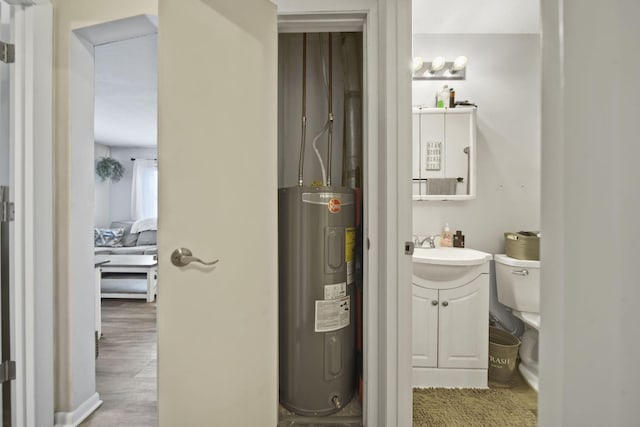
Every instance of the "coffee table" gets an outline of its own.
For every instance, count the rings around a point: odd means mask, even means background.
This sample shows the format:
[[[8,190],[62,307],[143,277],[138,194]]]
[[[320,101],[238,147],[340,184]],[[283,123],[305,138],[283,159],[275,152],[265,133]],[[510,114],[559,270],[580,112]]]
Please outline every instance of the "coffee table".
[[[104,293],[100,292],[101,297],[106,298],[146,298],[146,302],[153,302],[157,291],[157,255],[103,255],[100,260],[108,261],[100,266],[101,273],[142,273],[146,274],[146,294],[138,293]]]

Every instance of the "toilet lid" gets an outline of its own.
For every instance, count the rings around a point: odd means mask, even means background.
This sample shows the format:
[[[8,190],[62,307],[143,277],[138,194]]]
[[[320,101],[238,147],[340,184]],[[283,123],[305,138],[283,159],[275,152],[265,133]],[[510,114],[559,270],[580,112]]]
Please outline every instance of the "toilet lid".
[[[514,309],[513,313],[514,315],[522,320],[527,324],[532,327],[536,329],[540,329],[540,315],[537,313],[523,312],[515,311]]]
[[[533,268],[540,268],[540,260],[523,260],[510,257],[503,254],[495,254],[494,257],[495,262],[512,267]]]

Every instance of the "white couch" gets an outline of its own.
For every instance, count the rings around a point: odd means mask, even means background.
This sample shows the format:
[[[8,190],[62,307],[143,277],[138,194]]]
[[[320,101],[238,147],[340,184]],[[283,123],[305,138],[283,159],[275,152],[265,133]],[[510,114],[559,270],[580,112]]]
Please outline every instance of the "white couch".
[[[131,233],[131,228],[135,221],[129,220],[123,220],[121,221],[113,221],[110,225],[109,230],[124,229],[124,232],[121,239],[107,243],[106,245],[102,245],[104,242],[97,238],[100,229],[94,230],[95,255],[107,255],[111,254],[118,255],[153,255],[157,254],[157,230],[147,230],[136,233]]]

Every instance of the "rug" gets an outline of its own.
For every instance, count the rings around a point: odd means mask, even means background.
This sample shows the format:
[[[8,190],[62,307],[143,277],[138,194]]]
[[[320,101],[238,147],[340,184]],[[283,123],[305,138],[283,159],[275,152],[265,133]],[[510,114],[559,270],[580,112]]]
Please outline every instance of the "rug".
[[[534,427],[538,424],[535,416],[510,390],[498,389],[455,389],[432,388],[428,389],[413,389],[413,427]]]

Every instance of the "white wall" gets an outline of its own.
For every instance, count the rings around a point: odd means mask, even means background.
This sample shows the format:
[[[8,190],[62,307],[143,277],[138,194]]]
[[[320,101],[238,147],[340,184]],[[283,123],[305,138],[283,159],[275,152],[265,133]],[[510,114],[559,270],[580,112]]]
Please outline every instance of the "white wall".
[[[125,168],[123,177],[120,181],[111,183],[110,194],[110,208],[109,215],[110,221],[127,220],[132,219],[131,208],[131,191],[133,167],[134,163],[130,158],[153,159],[157,158],[157,148],[131,148],[111,147],[111,156],[120,162]]]
[[[278,188],[298,185],[298,171],[301,136],[302,80],[302,34],[279,34],[278,52],[279,66],[279,113],[278,150]],[[325,124],[328,116],[328,103],[322,71],[323,67],[320,50],[322,47],[325,60],[324,66],[328,68],[328,40],[325,33],[321,40],[318,33],[310,33],[307,40],[307,123],[304,171],[304,183],[309,186],[313,180],[322,182],[322,174],[317,157],[312,146],[313,141]],[[334,33],[332,39],[333,51],[333,104],[334,124],[332,148],[332,185],[341,185],[342,169],[343,124],[344,98],[341,39],[340,33]],[[327,168],[327,156],[328,131],[318,140],[317,146]]]
[[[562,426],[637,426],[640,418],[640,344],[638,328],[638,305],[640,294],[637,263],[640,258],[640,200],[638,195],[640,147],[640,104],[636,101],[640,95],[640,57],[629,53],[638,51],[640,8],[637,2],[622,0],[591,2],[587,8],[582,1],[542,0],[543,23],[542,210],[542,262],[539,425],[543,427]],[[606,82],[602,77],[603,70],[593,66],[593,58],[606,58],[611,67],[607,67]]]
[[[134,3],[122,0],[100,3],[72,0],[56,1],[54,3],[54,91],[56,95],[54,108],[55,150],[53,157],[55,161],[55,252],[56,256],[55,299],[56,310],[55,315],[56,350],[54,355],[56,380],[55,399],[56,423],[62,425],[73,424],[99,403],[95,387],[95,360],[93,334],[93,287],[86,285],[93,281],[93,241],[92,237],[93,215],[82,209],[94,196],[93,144],[86,142],[93,140],[93,43],[82,42],[72,31],[84,27],[142,14],[157,14],[157,3],[153,0],[142,0]]]
[[[53,357],[55,345],[54,328],[54,274],[55,270],[54,253],[54,195],[52,179],[53,175],[53,92],[53,7],[48,1],[31,6],[27,13],[33,20],[32,24],[36,34],[33,40],[34,54],[33,75],[35,104],[33,122],[33,143],[34,156],[33,171],[34,181],[33,209],[34,213],[33,240],[34,247],[32,268],[34,275],[34,359],[35,426],[50,425],[54,408],[54,362]]]
[[[485,33],[492,34],[539,33],[540,9],[539,0],[449,0],[445,1],[435,0],[413,0],[413,33],[476,34]]]
[[[104,228],[108,227],[110,222],[110,202],[111,180],[107,179],[103,181],[98,175],[94,173],[94,227]],[[96,143],[94,146],[94,166],[103,157],[110,157],[110,147],[105,145]]]
[[[71,168],[71,205],[75,207],[69,214],[73,225],[69,231],[70,239],[70,258],[73,262],[69,277],[72,284],[89,283],[93,274],[93,254],[90,249],[93,244],[93,223],[90,213],[93,194],[93,146],[90,142],[93,135],[93,108],[84,101],[85,94],[92,93],[92,80],[85,77],[93,75],[93,46],[85,39],[71,35],[71,59],[74,81],[70,93],[70,106],[75,115],[71,128],[71,138],[75,148],[70,152]],[[71,401],[76,405],[81,405],[88,400],[97,397],[95,385],[95,350],[91,348],[91,337],[95,330],[93,323],[95,307],[88,304],[94,297],[93,286],[72,286],[70,313],[71,352],[73,386],[71,390]]]
[[[435,92],[445,84],[456,89],[456,100],[468,100],[478,105],[477,118],[477,198],[469,201],[413,201],[413,229],[415,234],[423,235],[440,234],[446,221],[454,231],[460,229],[465,235],[465,246],[491,253],[504,253],[503,233],[507,231],[538,230],[540,226],[540,41],[539,35],[517,34],[413,34],[413,56],[421,56],[427,61],[437,56],[444,56],[448,61],[462,54],[469,58],[466,81],[413,81],[413,104],[434,106]]]

